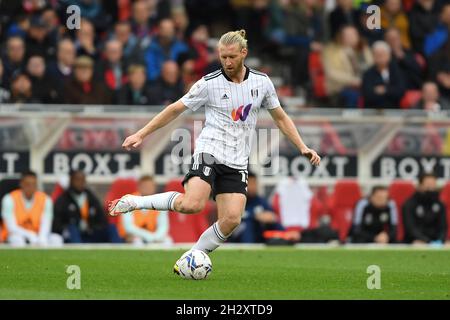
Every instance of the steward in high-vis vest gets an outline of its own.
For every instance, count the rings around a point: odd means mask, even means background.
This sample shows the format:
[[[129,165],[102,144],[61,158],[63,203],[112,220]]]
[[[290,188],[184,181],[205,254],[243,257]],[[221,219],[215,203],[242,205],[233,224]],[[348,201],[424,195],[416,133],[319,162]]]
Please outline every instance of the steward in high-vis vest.
[[[2,211],[3,225],[1,235],[2,240],[7,242],[14,246],[24,246],[28,243],[34,245],[62,245],[63,239],[59,234],[50,234],[53,217],[53,205],[51,199],[43,192],[37,190],[37,177],[34,172],[28,171],[23,174],[20,181],[20,189],[15,190],[4,196],[2,200]]]
[[[73,243],[97,243],[112,242],[112,237],[105,212],[98,198],[87,188],[86,177],[83,171],[73,171],[70,175],[70,184],[67,190],[59,196],[55,202],[54,211],[54,216],[53,231],[62,234],[66,242]]]
[[[169,226],[168,223],[168,215],[167,211],[147,210],[137,210],[130,214],[125,214],[121,216],[118,225],[119,234],[126,242],[130,242],[137,245],[145,243],[161,242],[170,243],[171,241],[168,235]],[[155,185],[152,177],[147,175],[141,177],[138,184],[138,192],[134,195],[150,195],[155,193]]]

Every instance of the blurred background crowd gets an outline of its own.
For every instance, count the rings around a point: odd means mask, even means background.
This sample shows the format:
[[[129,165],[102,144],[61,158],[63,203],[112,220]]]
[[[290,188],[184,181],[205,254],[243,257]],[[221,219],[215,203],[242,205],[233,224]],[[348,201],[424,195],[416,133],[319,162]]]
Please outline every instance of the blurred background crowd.
[[[281,98],[301,97],[297,106],[364,108],[414,108],[436,111],[450,108],[450,2],[446,0],[243,0],[108,0],[13,0],[0,2],[0,103],[118,104],[127,105],[163,105],[178,99],[200,77],[220,67],[217,59],[216,42],[222,33],[235,29],[246,29],[250,48],[249,65],[269,74],[274,82]],[[69,5],[77,5],[81,10],[80,29],[68,29],[66,23],[73,12],[67,13]],[[378,21],[367,8],[373,3],[381,10]]]

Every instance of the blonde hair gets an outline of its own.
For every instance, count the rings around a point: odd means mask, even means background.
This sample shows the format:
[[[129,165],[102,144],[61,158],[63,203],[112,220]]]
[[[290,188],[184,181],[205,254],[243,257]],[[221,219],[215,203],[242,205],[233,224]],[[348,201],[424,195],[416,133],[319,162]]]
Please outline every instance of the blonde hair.
[[[219,41],[219,45],[226,45],[239,44],[240,49],[247,48],[246,30],[242,29],[241,30],[233,31],[228,32],[222,35]]]

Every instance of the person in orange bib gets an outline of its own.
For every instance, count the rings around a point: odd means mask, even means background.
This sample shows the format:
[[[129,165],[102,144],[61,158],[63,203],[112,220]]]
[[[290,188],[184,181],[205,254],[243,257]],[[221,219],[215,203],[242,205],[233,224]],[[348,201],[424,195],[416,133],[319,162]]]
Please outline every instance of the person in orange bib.
[[[2,211],[3,225],[1,237],[13,246],[23,247],[27,244],[47,246],[45,245],[59,246],[64,242],[60,235],[51,233],[51,228],[53,217],[53,205],[50,197],[43,192],[38,190],[37,185],[37,175],[31,171],[23,172],[20,182],[20,189],[15,190],[5,195],[2,200]]]
[[[121,216],[119,221],[118,228],[119,234],[126,242],[130,242],[136,245],[142,245],[145,243],[171,243],[171,240],[168,234],[169,227],[168,220],[168,211],[146,210],[142,209],[133,211],[133,214],[126,214]],[[138,192],[135,194],[144,196],[154,194],[156,189],[154,181],[151,176],[145,175],[140,178],[138,184]]]

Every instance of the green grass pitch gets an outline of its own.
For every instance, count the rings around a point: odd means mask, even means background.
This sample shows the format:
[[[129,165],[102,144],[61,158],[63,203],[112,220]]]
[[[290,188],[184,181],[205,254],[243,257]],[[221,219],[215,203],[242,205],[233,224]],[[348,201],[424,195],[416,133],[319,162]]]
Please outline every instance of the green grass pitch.
[[[116,250],[97,249],[89,250],[40,250],[36,249],[16,250],[10,249],[0,250],[0,299],[278,299],[450,299],[450,250],[389,249],[385,250],[332,248],[328,249],[273,248],[264,249],[219,249],[211,255],[213,271],[209,278],[203,281],[183,280],[172,273],[173,264],[185,250]],[[81,270],[81,290],[67,290],[66,282],[69,276],[66,272],[68,265],[78,265]],[[367,269],[368,265],[378,265],[381,270],[381,289],[368,290],[366,283],[368,276]]]

